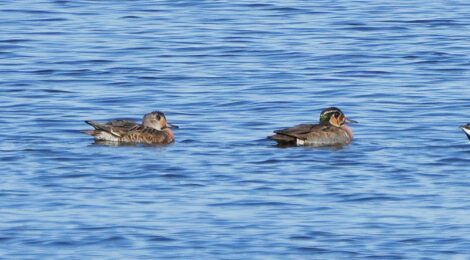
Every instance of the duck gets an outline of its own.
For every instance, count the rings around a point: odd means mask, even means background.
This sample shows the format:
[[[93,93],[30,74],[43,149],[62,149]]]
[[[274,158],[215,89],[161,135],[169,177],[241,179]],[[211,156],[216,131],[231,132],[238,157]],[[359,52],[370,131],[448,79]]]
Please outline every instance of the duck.
[[[346,145],[352,142],[353,138],[352,130],[346,124],[357,123],[357,122],[346,117],[344,113],[337,107],[329,107],[322,110],[320,114],[319,124],[301,124],[291,127],[274,131],[275,135],[268,136],[269,139],[276,141],[278,145],[311,146],[315,147],[334,146],[341,146]]]
[[[469,140],[470,140],[470,123],[468,123],[465,125],[460,126],[460,127],[464,132]]]
[[[92,126],[95,130],[88,130],[82,132],[84,133],[93,136],[96,141],[127,143],[154,144],[165,145],[174,142],[175,138],[174,134],[171,128],[178,128],[178,126],[170,124],[167,120],[165,114],[159,111],[154,111],[144,115],[142,122],[142,125],[129,120],[115,120],[105,123],[99,123],[95,121],[87,120],[86,123]]]

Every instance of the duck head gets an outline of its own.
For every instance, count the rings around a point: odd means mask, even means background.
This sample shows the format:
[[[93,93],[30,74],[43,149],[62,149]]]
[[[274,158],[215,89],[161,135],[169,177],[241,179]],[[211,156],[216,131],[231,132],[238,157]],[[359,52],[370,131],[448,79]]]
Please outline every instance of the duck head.
[[[162,130],[166,128],[178,128],[178,126],[170,124],[167,120],[163,112],[158,111],[154,111],[144,115],[143,122],[143,126],[152,128],[158,130]]]
[[[323,110],[320,115],[320,123],[323,124],[329,124],[338,127],[340,127],[345,124],[352,123],[358,123],[355,121],[347,118],[344,114],[339,108],[334,107],[330,107]]]

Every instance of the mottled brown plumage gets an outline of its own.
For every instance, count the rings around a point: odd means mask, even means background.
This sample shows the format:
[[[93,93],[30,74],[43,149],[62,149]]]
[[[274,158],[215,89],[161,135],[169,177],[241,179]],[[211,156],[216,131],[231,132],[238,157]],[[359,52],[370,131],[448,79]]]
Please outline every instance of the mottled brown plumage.
[[[84,132],[95,137],[95,140],[100,141],[131,143],[156,144],[168,144],[174,141],[174,135],[170,127],[176,127],[167,122],[165,115],[161,112],[155,111],[145,115],[142,124],[138,124],[128,120],[114,120],[104,124],[93,121],[84,121],[94,127],[96,130],[89,130]]]
[[[355,122],[345,117],[343,113],[338,108],[332,107],[323,110],[320,116],[320,124],[302,124],[292,127],[274,131],[274,135],[267,137],[282,145],[306,145],[318,147],[325,146],[337,146],[349,144],[352,140],[352,131],[345,125],[346,123]]]

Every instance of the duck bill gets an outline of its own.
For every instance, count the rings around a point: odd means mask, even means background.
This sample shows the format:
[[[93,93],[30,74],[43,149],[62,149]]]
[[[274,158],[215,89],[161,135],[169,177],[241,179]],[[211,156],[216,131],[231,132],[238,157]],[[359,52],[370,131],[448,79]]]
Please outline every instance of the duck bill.
[[[166,127],[169,128],[177,129],[180,127],[178,126],[167,122]]]
[[[349,119],[350,118],[346,118],[345,121],[346,124],[357,123],[359,123],[357,121]]]

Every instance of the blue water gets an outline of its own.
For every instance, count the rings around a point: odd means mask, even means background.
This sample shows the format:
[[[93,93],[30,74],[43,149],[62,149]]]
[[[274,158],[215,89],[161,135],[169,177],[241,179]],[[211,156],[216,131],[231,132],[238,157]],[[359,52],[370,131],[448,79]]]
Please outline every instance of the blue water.
[[[470,5],[465,1],[325,1],[119,1],[42,1],[23,0],[0,2],[0,259],[155,259],[296,259],[391,258],[468,259],[470,255],[470,144],[457,126],[470,121]],[[91,128],[82,121],[91,119],[101,121],[123,118],[139,121],[143,114],[154,110],[164,111],[171,122],[180,126],[176,132],[176,142],[166,147],[98,145],[78,131]],[[349,117],[361,123],[352,126],[355,136],[353,143],[343,149],[279,148],[265,138],[272,130],[305,122],[317,122],[320,110],[331,105],[340,107]]]

